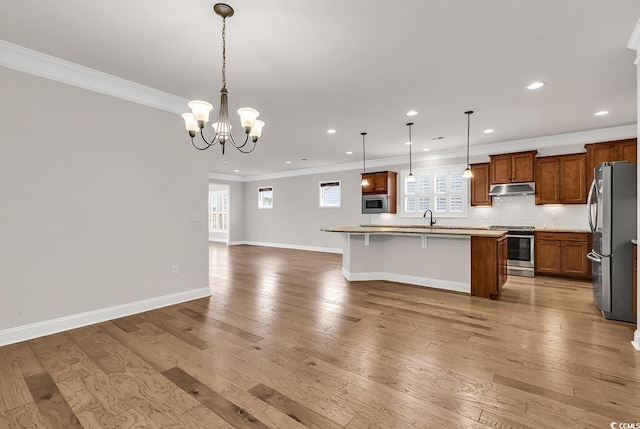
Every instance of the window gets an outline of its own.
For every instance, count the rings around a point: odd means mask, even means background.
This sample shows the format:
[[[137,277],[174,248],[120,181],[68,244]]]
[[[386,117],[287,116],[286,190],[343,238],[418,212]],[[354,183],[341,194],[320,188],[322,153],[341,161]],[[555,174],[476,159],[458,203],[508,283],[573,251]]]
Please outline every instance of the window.
[[[263,209],[269,209],[273,208],[273,187],[261,187],[257,190],[259,191],[258,208]]]
[[[209,191],[209,232],[226,232],[228,228],[228,212],[229,208],[228,201],[228,195],[227,191]]]
[[[329,182],[320,182],[319,205],[322,208],[339,208],[341,205],[341,198],[340,181],[333,181]]]
[[[462,177],[465,166],[451,166],[443,168],[434,168],[414,169],[413,173],[416,179],[414,182],[406,182],[407,171],[401,171],[402,183],[402,206],[401,215],[408,217],[421,215],[427,210],[432,210],[435,216],[448,217],[463,217],[467,216],[468,183]]]

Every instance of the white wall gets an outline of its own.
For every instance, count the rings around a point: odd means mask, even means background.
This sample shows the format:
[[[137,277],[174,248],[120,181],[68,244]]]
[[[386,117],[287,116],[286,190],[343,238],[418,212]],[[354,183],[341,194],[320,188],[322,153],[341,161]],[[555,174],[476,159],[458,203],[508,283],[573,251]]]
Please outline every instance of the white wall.
[[[160,297],[176,300],[208,291],[207,190],[207,159],[191,147],[179,117],[174,114],[0,67],[0,79],[3,88],[0,106],[0,209],[1,265],[0,334],[32,324],[144,301],[147,306]],[[170,265],[179,265],[180,275],[170,276]],[[202,222],[192,222],[191,215],[196,211],[201,213]]]
[[[341,172],[317,174],[250,182],[245,182],[245,241],[257,243],[287,244],[302,247],[308,247],[338,250],[342,248],[342,239],[338,234],[322,232],[320,228],[363,224],[371,222],[370,216],[361,214],[361,199],[360,174],[356,171],[341,171]],[[319,208],[319,181],[341,181],[341,208]],[[258,187],[273,186],[274,209],[258,209]]]

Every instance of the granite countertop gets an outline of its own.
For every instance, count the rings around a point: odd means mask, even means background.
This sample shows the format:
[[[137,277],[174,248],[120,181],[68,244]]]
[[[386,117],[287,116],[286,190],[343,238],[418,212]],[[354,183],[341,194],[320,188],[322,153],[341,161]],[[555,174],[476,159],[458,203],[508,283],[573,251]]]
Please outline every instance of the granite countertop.
[[[432,228],[424,226],[417,227],[403,226],[360,226],[358,227],[346,227],[324,228],[321,231],[355,234],[400,234],[423,235],[460,236],[468,236],[491,237],[498,238],[506,234],[506,230],[491,230],[479,228],[446,228],[438,227]]]
[[[404,228],[437,229],[456,229],[461,230],[459,229],[468,230],[486,230],[489,228],[485,227],[459,226],[447,226],[435,225],[431,226],[423,224],[411,225],[395,225],[373,224],[364,224],[359,227],[373,227],[396,228]]]

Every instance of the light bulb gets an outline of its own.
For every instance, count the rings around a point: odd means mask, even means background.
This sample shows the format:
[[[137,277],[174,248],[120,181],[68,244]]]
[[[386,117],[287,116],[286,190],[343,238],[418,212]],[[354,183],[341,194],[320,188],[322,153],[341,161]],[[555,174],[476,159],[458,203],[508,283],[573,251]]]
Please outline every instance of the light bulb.
[[[462,177],[466,179],[469,179],[474,177],[472,172],[470,168],[471,167],[467,167],[467,169],[465,169],[463,174]]]
[[[361,182],[361,186],[364,187],[369,185],[369,183],[367,179],[365,178],[363,178]]]
[[[415,177],[411,172],[406,178],[406,182],[415,182]]]
[[[195,120],[199,122],[198,124],[202,129],[204,125],[209,119],[209,112],[214,108],[211,104],[205,101],[195,100],[188,103],[188,105],[192,110],[193,115]],[[201,121],[202,125],[199,125]]]

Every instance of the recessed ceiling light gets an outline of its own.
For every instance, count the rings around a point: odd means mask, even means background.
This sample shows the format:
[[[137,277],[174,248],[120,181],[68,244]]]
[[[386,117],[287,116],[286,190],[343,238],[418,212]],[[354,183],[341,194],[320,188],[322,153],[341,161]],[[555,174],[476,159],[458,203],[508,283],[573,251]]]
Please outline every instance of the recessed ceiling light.
[[[599,111],[594,114],[596,116],[601,116],[609,114],[609,111],[605,110],[601,110],[603,111]]]
[[[407,145],[411,145],[413,143],[411,142],[406,142],[403,144]]]
[[[533,90],[534,89],[538,89],[544,86],[546,84],[543,82],[533,82],[527,86],[527,89]]]
[[[418,112],[414,110],[411,110],[406,113],[407,116],[414,116],[418,114]]]
[[[495,131],[492,129],[486,129],[482,132],[489,134],[487,133],[492,133]]]
[[[293,162],[289,161],[285,161],[285,164],[290,164]]]
[[[425,148],[421,149],[425,152],[427,152],[431,150],[428,148]]]
[[[336,130],[334,129],[329,129],[328,128],[327,133],[331,134],[335,134],[336,132]]]
[[[233,171],[237,173],[241,170],[236,169]]]
[[[351,151],[347,151],[346,154],[349,155],[353,154],[353,152]]]

